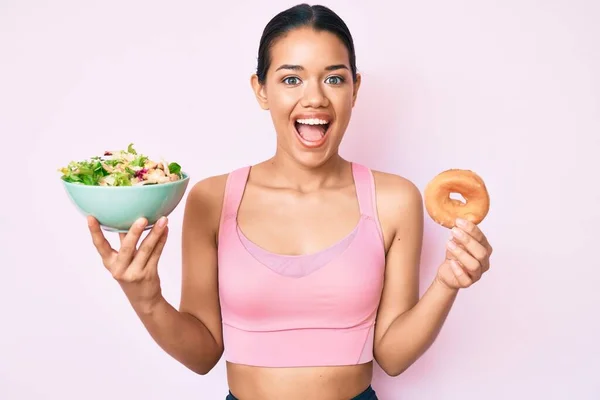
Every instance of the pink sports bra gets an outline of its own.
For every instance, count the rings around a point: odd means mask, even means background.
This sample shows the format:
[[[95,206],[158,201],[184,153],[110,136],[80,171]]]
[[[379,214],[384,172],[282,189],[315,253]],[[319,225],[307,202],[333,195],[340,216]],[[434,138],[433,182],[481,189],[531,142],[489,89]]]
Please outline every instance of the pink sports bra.
[[[376,211],[374,180],[370,169],[358,164],[351,164],[361,216],[354,230],[333,246],[312,254],[297,256],[280,255],[266,251],[244,236],[237,224],[237,212],[245,189],[250,167],[240,168],[230,173],[227,180],[219,233],[218,262],[219,291],[223,325],[224,357],[229,362],[255,366],[274,367],[327,366],[362,364],[372,360],[375,320],[383,287],[385,256],[383,237]]]

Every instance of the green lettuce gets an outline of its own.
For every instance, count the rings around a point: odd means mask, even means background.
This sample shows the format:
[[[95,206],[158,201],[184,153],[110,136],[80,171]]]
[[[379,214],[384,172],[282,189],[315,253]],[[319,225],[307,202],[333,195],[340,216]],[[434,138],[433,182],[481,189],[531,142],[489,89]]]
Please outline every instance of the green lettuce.
[[[62,179],[68,182],[79,183],[87,185],[98,185],[101,178],[108,176],[110,174],[104,168],[102,164],[99,160],[93,159],[89,161],[70,162],[67,167],[60,169],[63,174]]]
[[[61,179],[67,182],[93,186],[99,186],[101,181],[110,186],[132,186],[134,177],[140,178],[140,174],[146,171],[145,165],[150,159],[146,156],[137,152],[133,143],[129,143],[126,151],[115,151],[117,152],[106,151],[103,157],[96,156],[84,161],[72,161],[65,167],[58,169],[62,174]],[[169,172],[182,178],[181,166],[175,162],[171,162],[168,166]],[[119,165],[125,166],[118,169],[124,170],[124,173],[113,169]],[[105,158],[111,156],[115,158]]]

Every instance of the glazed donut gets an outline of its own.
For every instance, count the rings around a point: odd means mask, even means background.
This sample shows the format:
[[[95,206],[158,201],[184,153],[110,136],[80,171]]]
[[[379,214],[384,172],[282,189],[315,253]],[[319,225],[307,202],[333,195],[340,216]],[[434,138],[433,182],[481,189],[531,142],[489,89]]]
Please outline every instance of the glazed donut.
[[[449,169],[435,176],[427,185],[424,193],[426,210],[431,218],[440,225],[450,229],[454,227],[456,218],[460,218],[468,220],[475,224],[479,224],[486,216],[489,210],[490,202],[489,195],[485,183],[477,174],[470,170],[454,169]],[[450,198],[450,193],[460,193],[466,202]]]

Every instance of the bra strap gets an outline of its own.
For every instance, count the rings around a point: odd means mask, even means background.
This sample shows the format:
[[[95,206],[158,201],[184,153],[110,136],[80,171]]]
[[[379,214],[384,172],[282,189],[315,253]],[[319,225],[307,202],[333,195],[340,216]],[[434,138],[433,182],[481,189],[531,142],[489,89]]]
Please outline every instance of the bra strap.
[[[383,238],[382,230],[378,216],[377,209],[375,182],[372,172],[369,168],[363,165],[355,163],[352,163],[352,167],[358,201],[361,214],[370,218],[375,221],[380,235]]]
[[[238,209],[245,190],[246,184],[249,174],[250,166],[246,166],[233,171],[228,175],[225,188],[221,221],[224,221],[230,217],[237,215]]]

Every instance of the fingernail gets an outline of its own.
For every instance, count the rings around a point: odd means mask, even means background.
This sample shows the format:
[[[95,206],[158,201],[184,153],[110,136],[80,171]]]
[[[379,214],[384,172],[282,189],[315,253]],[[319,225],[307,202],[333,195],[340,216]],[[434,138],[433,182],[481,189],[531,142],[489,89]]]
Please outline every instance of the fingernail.
[[[136,225],[139,227],[144,227],[146,223],[145,219],[143,218],[141,218],[136,221]]]
[[[462,269],[459,265],[457,261],[453,260],[450,261],[451,267],[456,275],[461,275],[463,274],[463,270]]]
[[[456,221],[456,225],[460,227],[466,227],[467,225],[467,221],[461,218],[457,218]]]
[[[451,229],[452,234],[456,237],[461,239],[465,237],[464,232],[461,230],[455,227]]]
[[[447,242],[449,243],[447,244],[448,248],[453,249],[454,249],[458,246],[451,240]]]
[[[158,227],[162,228],[163,227],[166,225],[167,221],[166,217],[161,217],[157,222]]]

